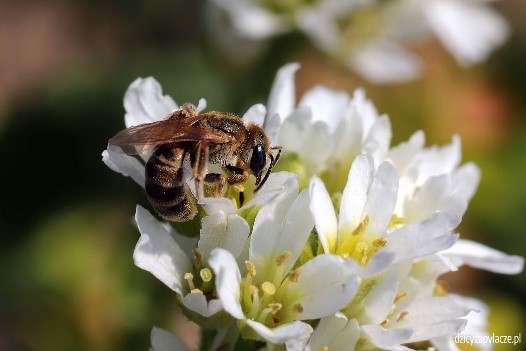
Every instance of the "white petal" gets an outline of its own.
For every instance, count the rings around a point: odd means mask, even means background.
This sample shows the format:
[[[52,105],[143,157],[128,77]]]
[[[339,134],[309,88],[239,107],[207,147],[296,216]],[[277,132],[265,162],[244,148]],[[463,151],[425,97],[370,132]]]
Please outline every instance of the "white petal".
[[[457,186],[455,176],[451,174],[446,174],[438,176],[433,176],[423,183],[420,188],[416,189],[415,193],[411,199],[405,199],[404,216],[409,223],[425,220],[438,211],[449,211],[457,214],[460,218],[467,208],[467,200],[461,191],[457,191]]]
[[[279,114],[275,114],[265,119],[264,128],[270,140],[272,145],[277,145],[278,143],[278,137],[281,126],[281,123],[282,119]]]
[[[377,119],[373,124],[366,137],[363,148],[363,153],[372,153],[376,161],[377,160],[384,160],[388,152],[390,146],[392,134],[390,119],[385,115]]]
[[[317,177],[315,176],[311,178],[309,186],[310,198],[310,210],[313,216],[316,229],[320,241],[323,247],[325,253],[335,253],[338,235],[337,221],[336,216],[332,202],[323,182]]]
[[[185,344],[181,341],[173,334],[163,329],[154,326],[151,332],[151,342],[153,351],[189,351]]]
[[[361,332],[360,328],[356,319],[351,319],[345,326],[329,344],[330,350],[339,351],[350,351],[354,350],[357,343],[360,337]]]
[[[201,293],[189,293],[183,297],[182,302],[184,306],[190,310],[195,312],[205,317],[209,317],[224,309],[219,299],[213,299],[208,302],[205,296]]]
[[[443,336],[445,337],[433,338],[431,341],[432,345],[441,351],[460,351],[452,336]]]
[[[184,289],[182,288],[183,277],[186,272],[191,272],[192,268],[191,262],[183,251],[159,222],[146,210],[140,206],[137,205],[135,219],[141,236],[135,248],[133,256],[135,264],[139,267],[148,271],[177,293],[182,294]]]
[[[143,164],[133,157],[125,154],[121,152],[117,152],[109,149],[102,152],[102,160],[110,169],[123,175],[131,177],[134,181],[142,187],[144,187],[145,181],[145,172]]]
[[[391,41],[381,39],[371,43],[355,52],[350,55],[348,65],[371,83],[380,84],[390,84],[403,82],[413,80],[421,75],[422,67],[421,61],[415,56],[398,44]]]
[[[432,325],[436,323],[466,316],[472,309],[471,307],[461,303],[459,299],[446,296],[431,296],[413,300],[408,309],[408,313],[400,324],[404,326],[410,326],[414,328],[426,325]]]
[[[341,121],[346,117],[347,109],[350,101],[350,97],[346,92],[334,90],[323,86],[316,86],[305,93],[299,102],[297,106],[306,106],[310,108],[312,112],[312,122],[323,121],[328,127],[329,133],[333,134],[339,126]]]
[[[279,114],[284,121],[292,111],[295,105],[295,88],[294,77],[295,73],[301,66],[297,63],[290,63],[279,69],[277,73],[270,91],[269,98],[267,105],[267,116],[272,116],[275,114]]]
[[[454,135],[451,143],[442,147],[433,146],[422,151],[418,156],[417,166],[418,168],[418,176],[417,185],[420,186],[428,179],[433,176],[444,174],[452,173],[458,165],[461,159],[461,142],[458,135]]]
[[[388,162],[383,162],[378,169],[370,186],[365,206],[364,211],[369,217],[370,221],[366,229],[366,233],[376,236],[380,236],[386,230],[388,225],[391,220],[397,199],[398,185],[398,179],[396,171],[393,165]]]
[[[408,328],[388,329],[383,328],[378,325],[363,325],[361,328],[363,333],[367,336],[372,343],[378,347],[384,349],[389,349],[402,343],[406,342],[412,334],[412,330]]]
[[[425,135],[423,131],[417,131],[411,136],[409,140],[391,148],[388,156],[388,160],[392,162],[395,167],[400,175],[405,173],[407,168],[412,160],[423,147],[425,142]]]
[[[199,204],[204,206],[208,214],[218,213],[222,212],[228,214],[235,213],[237,212],[237,208],[231,200],[227,198],[220,198],[206,197],[199,200]]]
[[[397,253],[397,261],[412,259],[429,255],[446,249],[450,247],[456,242],[458,235],[451,234],[451,231],[459,224],[461,219],[456,214],[448,212],[439,212],[434,215],[425,221],[414,224],[410,224],[394,231],[386,237],[387,241],[386,249],[391,250]]]
[[[241,278],[238,266],[234,258],[231,253],[221,248],[217,248],[212,251],[210,255],[209,263],[216,276],[215,284],[218,296],[225,310],[237,319],[245,319],[241,306],[239,298],[240,292],[240,284]]]
[[[242,118],[245,123],[246,124],[250,123],[254,123],[260,126],[263,126],[265,120],[266,108],[263,104],[257,104],[252,106],[251,106],[243,116]]]
[[[360,336],[360,328],[356,319],[351,319],[350,322],[343,313],[339,312],[335,314],[321,319],[310,339],[307,350],[320,350],[324,346],[328,347],[330,350],[339,351],[352,351],[354,348]],[[288,348],[287,351],[291,351]]]
[[[237,214],[228,214],[221,212],[217,212],[204,217],[201,222],[200,238],[198,244],[198,250],[201,254],[204,260],[208,260],[211,251],[215,248],[222,248],[227,250],[236,258],[240,255],[244,247],[250,233],[250,227],[246,220]]]
[[[238,5],[236,7],[232,12],[231,21],[237,31],[238,35],[254,40],[262,40],[277,34],[288,30],[288,23],[281,20],[281,18],[261,7],[250,2],[242,2],[236,1],[234,5]]]
[[[456,190],[458,192],[467,200],[471,199],[477,188],[480,181],[480,170],[475,164],[470,162],[463,165],[455,172]]]
[[[398,290],[399,280],[397,271],[395,269],[391,269],[372,279],[376,282],[369,294],[365,297],[363,308],[358,317],[357,317],[361,324],[379,324],[386,319],[393,304],[394,299]]]
[[[275,259],[285,251],[289,251],[292,255],[284,264],[284,271],[288,272],[292,267],[301,253],[304,246],[313,227],[313,220],[308,210],[309,199],[307,191],[305,190],[296,197],[294,192],[279,200],[274,203],[261,208],[254,223],[249,254],[249,258],[255,265],[257,270],[265,273],[262,275],[258,275],[257,279],[261,282],[268,280],[272,281],[274,275],[275,263]]]
[[[137,78],[129,87],[125,94],[124,101],[124,106],[126,111],[125,118],[125,126],[129,127],[141,124],[154,122],[165,119],[171,112],[175,111],[178,107],[171,97],[167,95],[162,95],[162,89],[160,84],[151,76],[146,78]]]
[[[471,308],[460,303],[456,299],[448,297],[437,297],[433,296],[414,300],[408,307],[404,309],[407,313],[401,321],[393,320],[392,323],[397,327],[406,327],[414,329],[409,341],[414,342],[421,341],[448,335],[452,335],[460,332],[466,324],[466,320],[457,318],[466,316],[471,310]]]
[[[304,106],[296,108],[283,123],[281,126],[278,137],[279,143],[287,152],[293,152],[297,154],[307,169],[313,174],[319,173],[327,166],[326,162],[332,154],[334,138],[329,132],[327,124],[323,121],[313,122],[310,108]]]
[[[524,265],[524,258],[519,256],[509,255],[479,243],[467,240],[458,240],[452,247],[442,252],[441,254],[449,258],[452,262],[458,266],[465,264],[477,268],[482,269],[501,274],[518,274],[523,271]]]
[[[438,337],[446,336],[458,334],[465,327],[466,323],[466,319],[456,319],[452,320],[449,320],[426,325],[420,328],[415,328],[415,329],[412,335],[407,342],[416,342],[423,341],[431,339]]]
[[[287,292],[292,297],[297,297],[297,303],[302,304],[303,310],[298,316],[298,319],[306,320],[320,318],[336,312],[347,305],[354,296],[359,286],[361,280],[356,275],[350,275],[344,261],[340,256],[324,254],[317,256],[300,267],[301,274],[298,282],[291,282],[288,287]]]
[[[495,48],[503,43],[507,37],[509,32],[509,27],[505,19],[495,11],[486,5],[471,1],[431,1],[423,7],[428,21],[435,33],[444,45],[455,57],[460,64],[467,65],[484,61]]]
[[[285,271],[289,271],[295,263],[297,259],[300,255],[314,226],[314,220],[309,210],[310,199],[308,189],[304,189],[296,198],[288,210],[282,225],[282,234],[279,240],[276,241],[276,245],[274,251],[276,255],[284,251],[288,251],[292,253],[291,257],[284,263]]]
[[[260,323],[252,320],[246,320],[246,323],[253,329],[263,338],[269,342],[276,344],[282,344],[288,341],[299,339],[304,339],[310,335],[313,331],[312,327],[304,322],[298,321],[287,323],[271,329]]]
[[[282,171],[282,172],[271,173],[267,181],[262,188],[258,191],[254,197],[240,208],[241,209],[249,208],[255,205],[259,205],[263,206],[274,201],[287,189],[292,189],[298,187],[298,175],[294,173]],[[231,201],[228,202],[232,203]]]
[[[370,154],[358,156],[354,161],[349,172],[348,180],[343,192],[340,206],[339,233],[338,241],[340,243],[349,235],[353,232],[363,219],[363,214],[367,199],[367,195],[370,186],[373,180],[374,172],[374,160]]]

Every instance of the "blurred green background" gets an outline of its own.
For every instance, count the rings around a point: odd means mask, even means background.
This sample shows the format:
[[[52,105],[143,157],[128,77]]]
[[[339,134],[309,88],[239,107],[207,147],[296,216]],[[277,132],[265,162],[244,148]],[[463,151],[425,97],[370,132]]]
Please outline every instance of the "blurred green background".
[[[506,45],[495,52],[486,64],[462,70],[435,41],[414,48],[424,59],[427,69],[425,75],[415,82],[394,86],[374,87],[311,47],[306,39],[297,33],[276,38],[256,57],[232,61],[236,54],[220,52],[207,27],[203,1],[160,0],[156,1],[5,1],[0,1],[0,147],[2,158],[0,177],[0,265],[2,281],[0,285],[0,350],[148,350],[150,329],[154,324],[176,332],[181,329],[172,292],[148,273],[133,266],[132,252],[139,235],[131,223],[136,203],[149,207],[141,190],[132,181],[109,170],[100,160],[108,138],[124,127],[122,99],[129,84],[137,77],[154,76],[178,103],[206,98],[209,109],[230,111],[241,115],[252,103],[265,102],[276,70],[286,62],[297,61],[303,65],[297,76],[298,94],[318,83],[349,92],[362,85],[380,112],[390,114],[396,144],[408,138],[415,130],[424,129],[429,143],[448,144],[453,133],[459,133],[463,139],[464,161],[473,160],[482,168],[482,181],[459,230],[463,238],[471,238],[511,254],[526,256],[526,47],[525,1],[503,1],[497,6],[511,24],[512,34]],[[446,277],[452,291],[479,297],[491,306],[490,331],[504,336],[526,331],[526,275],[502,276],[465,268]]]

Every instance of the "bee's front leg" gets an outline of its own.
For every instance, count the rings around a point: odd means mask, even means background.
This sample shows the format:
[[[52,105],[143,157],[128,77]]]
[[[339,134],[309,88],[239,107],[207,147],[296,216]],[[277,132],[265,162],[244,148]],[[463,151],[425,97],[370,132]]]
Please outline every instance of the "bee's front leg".
[[[204,198],[204,194],[203,181],[207,175],[208,169],[207,165],[209,156],[209,152],[208,143],[201,140],[197,145],[196,150],[196,154],[193,160],[192,165],[194,173],[195,184],[197,196],[197,200]]]
[[[214,197],[223,197],[227,189],[227,181],[224,175],[217,173],[210,173],[205,176],[204,180],[207,185],[211,187],[211,196]]]

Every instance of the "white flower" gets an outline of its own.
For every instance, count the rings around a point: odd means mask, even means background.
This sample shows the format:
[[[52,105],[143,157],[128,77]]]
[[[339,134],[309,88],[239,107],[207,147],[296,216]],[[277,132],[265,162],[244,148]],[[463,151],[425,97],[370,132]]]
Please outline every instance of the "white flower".
[[[387,116],[379,116],[373,104],[365,98],[363,90],[356,90],[352,98],[343,91],[337,91],[321,86],[316,87],[306,92],[295,107],[294,73],[298,68],[298,64],[289,64],[279,70],[272,87],[268,103],[269,115],[277,114],[281,116],[282,122],[278,138],[278,143],[283,146],[284,163],[289,162],[294,170],[301,172],[304,177],[303,181],[307,182],[312,175],[321,175],[333,189],[345,184],[349,167],[356,156],[363,153],[373,153],[376,159],[382,160],[388,152],[391,136],[390,122]],[[290,160],[291,157],[298,157],[296,162]],[[299,164],[301,169],[293,168]]]
[[[329,0],[307,1],[303,0],[295,1],[279,1],[269,0],[259,1],[251,0],[247,1],[231,0],[211,0],[211,2],[223,10],[229,15],[230,23],[238,36],[255,40],[262,40],[291,30],[295,28],[299,28],[305,31],[307,35],[311,35],[317,42],[323,43],[323,39],[332,40],[332,32],[328,33],[332,28],[335,19],[343,13],[347,13],[365,1],[361,0]]]
[[[244,265],[239,264],[231,253],[223,249],[215,249],[211,252],[209,262],[216,276],[216,290],[225,310],[238,320],[242,335],[247,338],[263,339],[278,344],[304,338],[313,331],[309,325],[300,321],[319,318],[334,313],[347,304],[354,294],[359,284],[359,278],[350,274],[341,258],[331,255],[321,255],[292,270],[302,251],[313,226],[313,222],[308,210],[308,192],[304,191],[297,195],[297,186],[284,190],[284,194],[271,203],[264,206],[258,212],[250,239],[248,259]]]
[[[135,264],[139,267],[150,272],[176,293],[181,304],[199,318],[204,317],[211,317],[223,309],[220,300],[213,298],[212,272],[198,257],[191,259],[176,240],[183,240],[185,239],[173,231],[170,226],[165,226],[159,222],[147,211],[141,207],[137,205],[135,220],[141,235],[133,254]],[[189,247],[194,248],[196,243],[190,243]]]
[[[394,262],[400,262],[429,255],[451,247],[459,236],[451,232],[461,220],[459,215],[449,211],[438,212],[421,222],[410,224],[397,228],[392,223],[394,209],[397,200],[398,180],[395,168],[388,162],[381,163],[376,172],[372,155],[360,155],[355,160],[349,172],[349,177],[340,201],[339,216],[337,216],[329,194],[321,180],[316,177],[312,178],[310,184],[311,203],[310,208],[313,215],[317,232],[324,252],[337,254],[347,258],[352,258],[363,267],[367,267],[370,259],[374,263],[375,270],[382,266],[386,267],[391,262],[385,261],[377,267],[379,260],[387,260],[388,255],[376,255],[377,251],[388,251],[394,254]]]
[[[247,40],[260,43],[264,40],[277,35],[297,29],[303,32],[317,48],[340,61],[372,83],[379,84],[399,83],[417,78],[423,71],[422,61],[403,45],[408,42],[422,41],[434,34],[461,65],[466,66],[484,61],[494,49],[501,45],[508,38],[509,27],[505,19],[487,4],[490,0],[479,1],[467,0],[402,0],[385,2],[369,0],[268,1],[212,0],[210,2],[227,14],[230,26],[226,28],[215,28],[215,32],[219,31],[234,38],[246,40],[243,46],[249,46]],[[226,21],[215,21],[217,26],[224,25]]]
[[[386,157],[395,167],[400,179],[397,202],[395,210],[395,214],[399,223],[414,223],[428,218],[435,213],[441,211],[450,211],[461,217],[467,208],[468,204],[478,185],[480,177],[480,171],[477,166],[472,163],[467,163],[459,167],[461,155],[460,137],[454,136],[451,144],[441,147],[432,146],[424,149],[424,133],[420,131],[413,134],[409,141],[402,143],[391,149]]]

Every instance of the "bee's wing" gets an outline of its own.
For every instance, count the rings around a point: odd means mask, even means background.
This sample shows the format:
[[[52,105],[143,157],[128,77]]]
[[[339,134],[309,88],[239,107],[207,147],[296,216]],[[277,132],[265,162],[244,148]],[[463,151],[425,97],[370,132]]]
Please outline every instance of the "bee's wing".
[[[207,142],[219,144],[225,143],[231,140],[231,136],[221,131],[210,129],[198,128],[178,120],[169,119],[161,121],[131,127],[123,130],[118,133],[109,140],[108,147],[112,149],[116,149],[130,155],[141,153],[141,150],[151,150],[151,147],[163,144],[178,142],[207,141]]]

